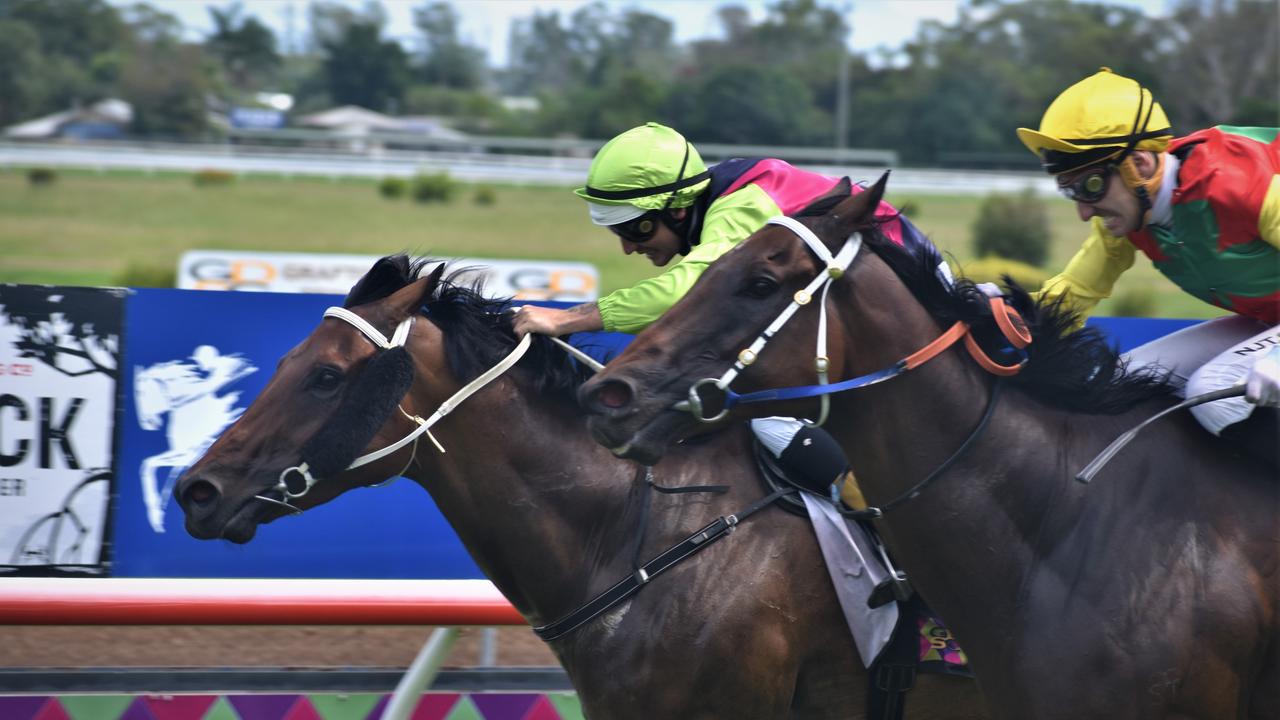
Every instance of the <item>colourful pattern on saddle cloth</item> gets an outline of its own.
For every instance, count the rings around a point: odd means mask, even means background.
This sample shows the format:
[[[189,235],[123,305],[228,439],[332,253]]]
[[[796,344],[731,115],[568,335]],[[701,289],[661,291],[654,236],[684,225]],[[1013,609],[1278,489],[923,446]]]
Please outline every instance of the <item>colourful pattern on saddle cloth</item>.
[[[919,672],[973,676],[969,668],[967,656],[957,643],[951,631],[937,618],[928,613],[920,613],[915,616],[919,633]]]

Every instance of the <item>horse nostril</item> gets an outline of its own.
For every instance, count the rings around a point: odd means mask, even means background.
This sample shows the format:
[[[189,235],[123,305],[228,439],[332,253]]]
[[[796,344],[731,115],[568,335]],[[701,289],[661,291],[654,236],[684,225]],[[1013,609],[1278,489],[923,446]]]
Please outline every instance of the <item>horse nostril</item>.
[[[607,381],[598,388],[595,394],[595,399],[602,407],[614,410],[620,409],[629,405],[634,397],[629,385],[619,381]]]
[[[218,498],[219,492],[213,484],[204,480],[197,480],[189,485],[185,492],[185,498],[191,506],[203,508],[215,502]]]

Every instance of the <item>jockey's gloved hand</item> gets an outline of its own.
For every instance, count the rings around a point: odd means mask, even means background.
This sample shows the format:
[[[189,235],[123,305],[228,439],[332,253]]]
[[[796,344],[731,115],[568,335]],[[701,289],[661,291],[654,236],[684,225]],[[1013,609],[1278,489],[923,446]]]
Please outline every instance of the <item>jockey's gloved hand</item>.
[[[1280,347],[1273,347],[1254,363],[1245,382],[1246,400],[1261,406],[1280,407]]]

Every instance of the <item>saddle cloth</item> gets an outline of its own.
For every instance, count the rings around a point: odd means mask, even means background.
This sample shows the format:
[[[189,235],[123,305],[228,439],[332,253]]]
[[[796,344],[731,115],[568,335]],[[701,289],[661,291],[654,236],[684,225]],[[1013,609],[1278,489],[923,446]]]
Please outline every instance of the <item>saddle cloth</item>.
[[[806,492],[801,494],[847,624],[852,634],[864,665],[870,667],[889,641],[899,620],[899,603],[891,602],[874,609],[868,607],[868,599],[877,586],[890,576],[876,558],[874,548],[861,529],[840,514],[833,503]]]

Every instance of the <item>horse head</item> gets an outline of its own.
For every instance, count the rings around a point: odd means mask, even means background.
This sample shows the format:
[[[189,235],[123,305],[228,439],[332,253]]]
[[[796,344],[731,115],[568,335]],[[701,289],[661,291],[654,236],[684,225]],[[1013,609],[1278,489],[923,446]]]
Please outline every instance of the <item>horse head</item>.
[[[853,195],[847,178],[792,218],[813,233],[825,253],[801,241],[790,227],[769,223],[710,265],[688,293],[582,389],[579,400],[592,415],[590,426],[595,439],[619,455],[651,464],[662,455],[668,443],[700,425],[687,410],[692,390],[704,414],[711,417],[724,408],[724,396],[715,392],[726,370],[737,365],[743,375],[732,384],[736,391],[810,384],[816,379],[814,356],[784,350],[814,345],[819,323],[818,308],[825,304],[829,312],[828,334],[846,321],[844,311],[823,294],[811,298],[804,295],[816,277],[829,273],[830,280],[874,286],[879,312],[895,312],[910,296],[899,284],[880,282],[893,273],[871,253],[858,253],[848,269],[827,268],[849,241],[860,242],[878,234],[878,213],[888,174],[870,187]],[[825,367],[832,377],[866,364],[866,358],[846,358],[838,343],[828,352]],[[771,403],[767,413],[816,417],[817,401]],[[749,349],[767,326],[797,299],[803,304],[757,351]],[[921,312],[908,322],[936,326]],[[749,414],[737,405],[726,416],[731,419]]]
[[[413,325],[415,340],[438,339],[439,331],[429,323],[412,323],[422,305],[440,281],[443,265],[429,276],[413,280],[406,257],[382,258],[348,296],[349,313],[372,329],[372,335],[329,313],[315,330],[281,359],[271,380],[247,409],[179,479],[175,494],[185,514],[188,533],[202,540],[221,537],[240,543],[251,540],[259,524],[324,503],[353,488],[371,485],[396,476],[412,457],[414,446],[408,445],[355,468],[351,463],[369,448],[388,447],[413,429],[401,401],[421,374],[417,364],[438,360],[439,343],[422,342],[423,350],[411,357],[403,347],[382,347],[371,338],[405,324]],[[299,484],[299,473],[310,479]]]

